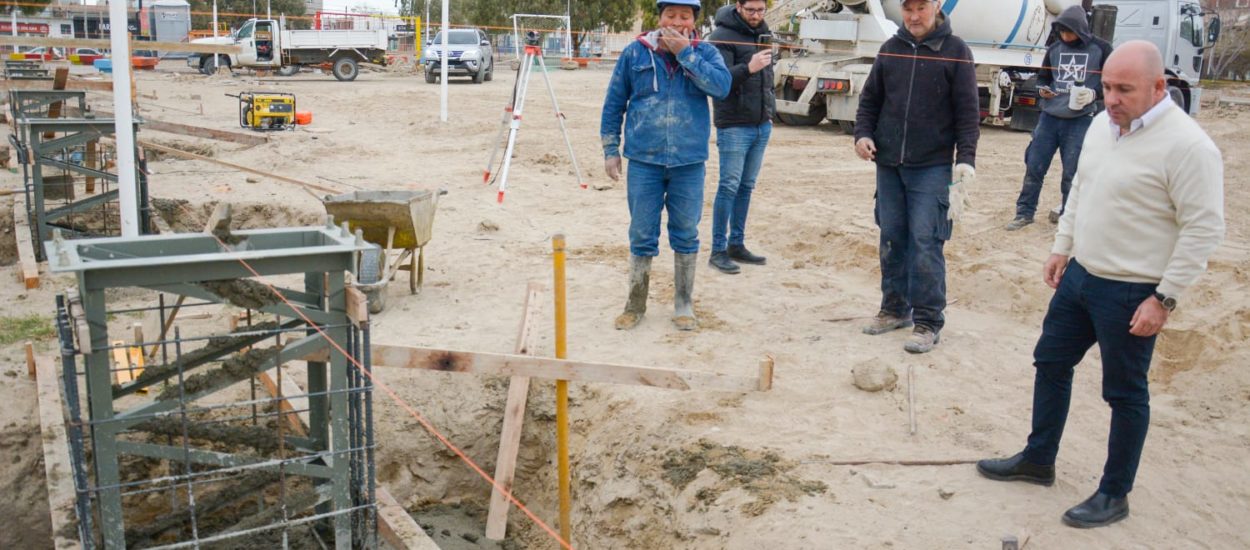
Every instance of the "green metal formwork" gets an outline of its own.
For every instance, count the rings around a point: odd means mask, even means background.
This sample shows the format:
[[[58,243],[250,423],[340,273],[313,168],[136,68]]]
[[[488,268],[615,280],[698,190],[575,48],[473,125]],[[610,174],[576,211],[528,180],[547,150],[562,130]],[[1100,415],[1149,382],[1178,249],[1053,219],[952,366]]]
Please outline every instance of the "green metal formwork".
[[[367,370],[368,360],[362,360],[360,328],[347,317],[345,277],[367,244],[345,226],[335,227],[330,217],[325,227],[248,230],[233,232],[230,245],[209,234],[176,234],[130,238],[118,237],[66,240],[57,233],[44,246],[51,271],[76,273],[78,290],[68,296],[65,317],[75,342],[62,342],[65,389],[71,417],[71,460],[85,472],[87,460],[82,440],[73,436],[75,427],[90,432],[90,464],[95,483],[77,479],[82,546],[91,548],[98,537],[106,550],[128,548],[122,496],[135,482],[123,483],[120,466],[124,457],[143,457],[187,464],[185,480],[176,476],[154,480],[178,488],[185,481],[188,496],[204,468],[217,472],[276,472],[310,479],[318,496],[312,516],[288,520],[283,502],[283,520],[244,531],[202,535],[165,545],[172,548],[197,547],[314,520],[330,523],[336,549],[376,546],[373,496],[371,387],[349,362],[358,362]],[[141,377],[117,386],[112,379],[106,291],[117,288],[138,287],[211,302],[225,299],[213,283],[303,273],[303,289],[268,287],[283,297],[254,309],[288,320],[278,325],[290,338],[256,366],[258,374],[290,361],[307,360],[308,436],[284,438],[308,452],[297,460],[279,460],[192,446],[184,432],[183,446],[138,442],[120,437],[132,427],[155,418],[181,418],[185,430],[188,406],[205,403],[205,398],[222,399],[220,392],[240,380],[225,380],[192,389],[183,386],[184,364],[178,368],[176,381],[167,376]],[[87,420],[77,424],[77,376],[85,376]],[[135,395],[173,381],[179,398]],[[242,351],[259,340],[242,338],[222,353]],[[76,371],[74,356],[83,357],[83,372]],[[295,508],[291,516],[310,510]],[[367,324],[362,333],[367,346]]]
[[[104,204],[116,202],[119,194],[117,189],[106,190],[108,183],[116,184],[119,178],[116,174],[87,167],[71,158],[74,149],[115,133],[115,121],[111,119],[81,118],[40,118],[24,117],[17,120],[20,143],[16,143],[20,161],[27,164],[28,214],[38,260],[45,260],[42,244],[50,239],[53,231],[58,228],[78,236],[92,237],[101,235],[69,227],[65,222],[69,217],[99,208]],[[99,192],[53,207],[48,204],[44,171],[50,169],[58,169],[77,175],[97,178],[100,182]],[[147,179],[140,165],[136,163],[136,181],[138,188],[140,233],[150,233],[150,214]],[[105,233],[120,234],[120,228]],[[141,158],[136,145],[135,153],[136,159]]]

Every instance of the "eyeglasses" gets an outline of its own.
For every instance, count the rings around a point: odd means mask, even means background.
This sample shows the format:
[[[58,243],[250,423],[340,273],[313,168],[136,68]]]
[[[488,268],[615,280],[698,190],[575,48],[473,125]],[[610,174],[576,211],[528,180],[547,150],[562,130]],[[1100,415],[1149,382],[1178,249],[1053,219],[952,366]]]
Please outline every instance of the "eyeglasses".
[[[745,8],[741,8],[744,13],[751,15],[760,15],[765,13],[767,8],[747,8],[743,7]]]

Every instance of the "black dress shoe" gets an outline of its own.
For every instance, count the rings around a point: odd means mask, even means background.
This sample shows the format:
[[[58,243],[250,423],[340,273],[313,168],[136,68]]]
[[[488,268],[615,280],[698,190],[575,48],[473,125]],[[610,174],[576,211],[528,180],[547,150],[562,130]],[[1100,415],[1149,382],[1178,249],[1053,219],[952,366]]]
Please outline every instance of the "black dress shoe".
[[[738,274],[740,271],[740,267],[732,261],[726,252],[713,252],[709,259],[709,265],[723,273],[730,274]]]
[[[1126,497],[1113,497],[1097,491],[1093,496],[1064,513],[1063,522],[1070,526],[1080,528],[1091,528],[1105,526],[1119,521],[1129,516],[1129,505]]]
[[[1039,465],[1028,463],[1021,452],[1009,458],[1001,459],[985,459],[977,462],[977,471],[986,478],[1002,481],[1022,481],[1047,486],[1053,485],[1055,478],[1055,469],[1053,465]]]
[[[753,254],[743,245],[729,245],[727,251],[730,258],[739,262],[754,265],[766,265],[766,257]]]

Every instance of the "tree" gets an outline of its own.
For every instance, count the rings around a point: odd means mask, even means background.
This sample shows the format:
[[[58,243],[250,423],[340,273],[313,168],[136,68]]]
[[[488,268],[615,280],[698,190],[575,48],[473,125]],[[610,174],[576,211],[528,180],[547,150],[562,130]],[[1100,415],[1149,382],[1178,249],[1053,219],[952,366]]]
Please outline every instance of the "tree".
[[[30,16],[39,14],[46,9],[51,0],[22,0],[20,7],[13,4],[6,4],[0,9],[0,13],[11,14],[15,8],[19,10],[21,14]]]
[[[1244,76],[1250,68],[1250,10],[1242,9],[1220,8],[1217,2],[1208,1],[1204,11],[1209,14],[1214,13],[1219,15],[1222,26],[1221,34],[1217,42],[1206,51],[1207,60],[1206,71],[1206,78],[1224,78],[1231,72],[1239,73]]]
[[[305,13],[305,5],[303,0],[256,0],[256,16],[265,18],[267,6],[275,18],[285,14],[289,28],[311,28],[311,21],[302,17]],[[218,22],[234,30],[247,20],[253,17],[253,0],[217,0]],[[192,29],[212,29],[213,0],[188,0],[191,6],[192,16]]]

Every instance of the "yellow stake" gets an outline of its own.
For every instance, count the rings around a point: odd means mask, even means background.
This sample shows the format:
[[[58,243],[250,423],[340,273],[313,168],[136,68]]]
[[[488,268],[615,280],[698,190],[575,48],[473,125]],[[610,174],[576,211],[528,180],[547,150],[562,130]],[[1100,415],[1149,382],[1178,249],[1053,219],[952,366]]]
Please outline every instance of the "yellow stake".
[[[558,457],[560,527],[561,537],[571,545],[571,526],[570,521],[571,499],[569,448],[568,380],[556,380],[557,439]],[[567,328],[565,266],[565,238],[563,234],[553,235],[555,329],[556,358],[567,359]]]

